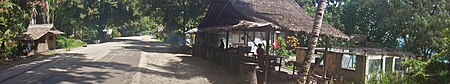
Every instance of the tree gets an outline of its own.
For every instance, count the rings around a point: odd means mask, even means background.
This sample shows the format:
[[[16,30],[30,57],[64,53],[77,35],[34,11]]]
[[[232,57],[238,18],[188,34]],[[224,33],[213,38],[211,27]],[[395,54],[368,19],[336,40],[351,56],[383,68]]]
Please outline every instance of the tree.
[[[14,39],[17,35],[25,31],[26,27],[27,27],[28,15],[20,6],[17,1],[13,1],[8,0],[4,1],[0,1],[0,11],[0,52],[3,59],[8,59],[10,55],[14,55],[12,54],[19,52],[15,49],[17,49],[18,42]]]
[[[317,8],[316,9],[316,15],[314,19],[313,29],[311,34],[310,37],[309,41],[307,55],[306,53],[304,64],[302,69],[303,69],[301,80],[303,83],[304,84],[309,84],[309,78],[308,78],[312,71],[310,71],[311,65],[311,59],[313,54],[314,54],[318,39],[320,33],[320,29],[322,26],[322,21],[326,6],[327,0],[320,0]]]
[[[58,0],[59,5],[57,9],[58,11],[57,15],[58,25],[61,30],[66,32],[70,35],[80,31],[84,32],[82,36],[96,38],[103,37],[102,30],[106,28],[117,30],[123,35],[139,33],[145,33],[141,31],[151,31],[155,33],[160,33],[157,28],[164,27],[163,33],[158,35],[163,37],[177,37],[175,38],[168,38],[170,42],[178,43],[179,39],[177,38],[186,38],[182,33],[196,26],[205,13],[208,4],[208,0],[118,0],[98,0],[94,1],[86,0]]]

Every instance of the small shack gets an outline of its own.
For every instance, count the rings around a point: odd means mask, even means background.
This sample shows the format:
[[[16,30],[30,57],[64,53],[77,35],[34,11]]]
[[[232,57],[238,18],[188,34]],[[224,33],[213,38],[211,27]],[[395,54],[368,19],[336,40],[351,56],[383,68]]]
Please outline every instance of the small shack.
[[[319,61],[322,59],[325,52],[325,48],[316,48],[316,51],[312,58],[313,65],[320,64],[313,72],[315,76],[319,78],[324,74],[338,78],[339,77],[343,79],[340,84],[349,84],[353,83],[358,84],[362,84],[366,83],[374,75],[380,75],[381,72],[390,72],[401,73],[404,69],[401,68],[400,62],[407,60],[412,54],[397,51],[386,49],[378,48],[359,47],[355,48],[329,48],[325,61]],[[302,64],[304,58],[306,54],[307,48],[305,47],[300,47],[296,49],[297,55],[297,62]]]
[[[20,35],[19,34],[19,39],[23,41],[25,46],[24,53],[26,53],[26,55],[30,55],[44,52],[50,50],[56,49],[56,36],[60,34],[66,34],[63,32],[59,31],[54,28],[53,24],[32,24],[34,25],[29,25],[26,32],[25,32]]]
[[[383,72],[391,72],[395,73],[400,74],[405,70],[401,68],[400,62],[404,61],[413,56],[414,55],[407,52],[403,52],[390,49],[382,48],[376,43],[370,42],[368,35],[354,35],[350,36],[355,43],[355,47],[351,48],[340,47],[324,48],[316,48],[314,54],[312,58],[312,65],[316,66],[318,67],[313,68],[313,76],[317,78],[323,78],[323,76],[334,77],[336,80],[337,84],[353,84],[351,83],[360,84],[364,84],[369,80],[375,75],[379,75]],[[296,50],[297,57],[296,62],[297,65],[301,65],[304,61],[306,55],[307,47],[297,47]]]

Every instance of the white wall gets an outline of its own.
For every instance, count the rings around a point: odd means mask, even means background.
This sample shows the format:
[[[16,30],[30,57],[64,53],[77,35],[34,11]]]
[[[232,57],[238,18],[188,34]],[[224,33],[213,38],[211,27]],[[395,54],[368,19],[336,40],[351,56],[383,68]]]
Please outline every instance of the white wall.
[[[265,39],[265,32],[260,32],[248,31],[250,32],[246,32],[249,37],[253,40],[254,40],[255,43],[253,43],[250,39],[246,38],[244,39],[248,40],[248,41],[247,45],[252,47],[251,53],[252,52],[256,52],[257,46],[257,44],[261,44],[265,45],[266,40]],[[245,40],[241,40],[241,37],[244,37],[245,35],[243,31],[237,31],[235,32],[230,32],[229,45],[230,46],[232,46],[232,44],[241,43],[241,44],[245,44]],[[256,46],[255,44],[256,42]]]

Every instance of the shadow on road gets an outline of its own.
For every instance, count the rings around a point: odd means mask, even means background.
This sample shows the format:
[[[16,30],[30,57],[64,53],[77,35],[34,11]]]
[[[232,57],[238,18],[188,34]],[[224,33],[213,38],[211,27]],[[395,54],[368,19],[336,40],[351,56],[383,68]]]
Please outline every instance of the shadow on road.
[[[217,84],[237,84],[232,82],[237,80],[237,78],[230,75],[222,68],[217,65],[210,63],[194,57],[188,56],[176,56],[182,59],[181,61],[170,62],[168,66],[160,66],[152,64],[148,64],[151,66],[155,66],[163,69],[168,72],[164,72],[157,70],[147,69],[149,68],[134,67],[128,64],[124,64],[115,62],[95,62],[83,61],[86,59],[78,58],[67,58],[81,61],[71,66],[65,67],[68,71],[59,71],[61,72],[56,71],[57,73],[50,76],[48,80],[47,78],[43,83],[47,84],[64,83],[83,83],[81,84],[90,83],[104,83],[106,79],[114,78],[113,74],[123,74],[119,73],[96,71],[104,69],[111,70],[117,70],[127,72],[140,72],[144,74],[150,74],[159,76],[167,78],[174,78],[182,80],[188,80],[192,78],[199,77],[206,78],[210,83]],[[97,70],[79,71],[78,70],[88,68],[86,67],[92,68]],[[32,73],[25,73],[28,74],[34,74],[38,76],[39,72]],[[73,57],[79,57],[78,55]]]
[[[164,71],[147,68],[143,68],[122,63],[117,62],[101,61],[95,61],[89,60],[85,58],[85,54],[73,53],[65,53],[61,55],[67,56],[66,57],[55,60],[44,66],[36,69],[31,70],[31,72],[24,73],[19,77],[14,77],[15,80],[10,80],[2,83],[42,83],[46,84],[67,83],[79,83],[83,84],[100,83],[105,83],[107,79],[115,78],[119,74],[125,74],[119,72],[140,72],[143,74],[150,74],[155,75],[166,78],[170,78],[182,80],[187,80],[198,77],[205,78],[211,83],[216,84],[236,84],[237,77],[234,77],[228,74],[227,74],[226,70],[219,66],[201,59],[193,57],[186,55],[180,55],[175,58],[181,58],[181,61],[177,61],[169,62],[167,66],[161,66],[153,64],[148,64],[148,66],[156,67],[164,70]],[[143,42],[139,40],[121,40],[134,45],[132,46],[124,46],[124,48],[129,49],[137,49],[146,52],[169,53],[176,53],[174,52],[170,52],[170,48],[165,44],[158,42]],[[25,77],[39,77],[39,80],[34,80]],[[133,74],[131,74],[129,78],[130,80]],[[112,52],[107,55],[113,54],[115,52]],[[142,47],[146,45],[149,46]]]
[[[146,41],[130,39],[116,39],[117,42],[126,42],[127,44],[131,44],[134,46],[123,46],[123,48],[130,49],[137,49],[146,52],[164,53],[179,54],[189,54],[191,50],[192,49],[186,46],[171,46],[171,45],[160,42],[152,41]]]

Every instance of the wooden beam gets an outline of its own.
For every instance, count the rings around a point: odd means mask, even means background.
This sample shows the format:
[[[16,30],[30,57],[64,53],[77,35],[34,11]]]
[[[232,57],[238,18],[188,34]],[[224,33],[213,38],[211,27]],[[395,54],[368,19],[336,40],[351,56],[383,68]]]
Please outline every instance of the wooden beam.
[[[248,36],[249,35],[245,33],[246,37],[247,35],[247,40],[248,38],[251,42],[252,40],[252,44],[253,42],[255,46],[259,44],[256,44],[256,43],[252,38]],[[254,34],[254,36],[255,36],[255,35]]]

